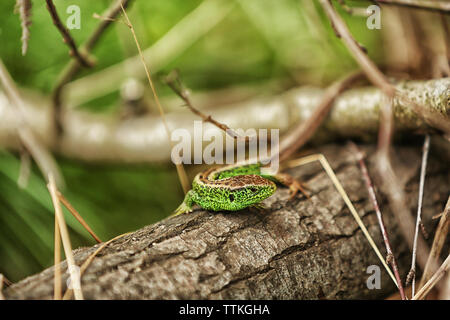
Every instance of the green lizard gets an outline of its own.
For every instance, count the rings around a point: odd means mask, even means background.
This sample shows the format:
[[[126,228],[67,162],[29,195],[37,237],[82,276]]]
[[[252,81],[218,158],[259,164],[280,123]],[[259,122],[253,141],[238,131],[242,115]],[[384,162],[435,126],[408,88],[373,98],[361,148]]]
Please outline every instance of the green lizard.
[[[195,203],[204,209],[215,211],[234,211],[243,209],[250,206],[258,206],[258,203],[272,195],[276,189],[275,181],[289,187],[291,192],[291,198],[295,196],[299,191],[306,195],[300,183],[290,176],[284,173],[280,173],[273,175],[265,175],[261,173],[261,163],[245,163],[226,166],[219,168],[211,168],[196,175],[192,184],[192,189],[188,191],[182,204],[175,210],[174,215],[188,212],[192,212],[192,208]]]

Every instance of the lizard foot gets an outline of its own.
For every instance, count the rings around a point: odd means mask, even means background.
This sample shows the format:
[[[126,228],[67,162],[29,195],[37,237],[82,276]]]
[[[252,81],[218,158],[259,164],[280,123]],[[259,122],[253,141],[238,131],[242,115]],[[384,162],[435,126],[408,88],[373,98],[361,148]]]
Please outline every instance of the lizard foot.
[[[299,191],[309,199],[310,195],[306,192],[306,186],[305,186],[296,179],[291,176],[291,175],[283,173],[278,173],[275,177],[279,183],[280,183],[290,188],[290,196],[289,200],[291,200],[297,195]]]

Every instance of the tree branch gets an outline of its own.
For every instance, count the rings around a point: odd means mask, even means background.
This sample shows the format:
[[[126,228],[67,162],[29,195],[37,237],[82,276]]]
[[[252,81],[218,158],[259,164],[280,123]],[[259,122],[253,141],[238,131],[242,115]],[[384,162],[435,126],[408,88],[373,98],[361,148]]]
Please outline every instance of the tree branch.
[[[28,97],[22,93],[25,103],[25,116],[31,128],[48,148],[63,155],[87,161],[125,162],[132,163],[170,161],[170,147],[158,115],[149,115],[120,121],[115,116],[94,114],[72,109],[65,110],[63,117],[65,136],[57,143],[53,129],[51,105],[48,100],[35,95]],[[316,110],[326,91],[319,88],[300,87],[272,97],[251,99],[230,105],[215,106],[214,113],[216,119],[229,125],[234,128],[279,128],[282,135],[294,126],[298,127],[300,123],[307,121]],[[372,87],[348,89],[336,99],[329,114],[310,141],[317,143],[339,139],[353,139],[374,140],[379,126],[379,109],[382,102],[383,93],[379,89]],[[398,87],[406,91],[410,99],[425,105],[428,110],[450,124],[448,98],[450,94],[450,78],[427,81],[410,81],[398,83]],[[17,150],[22,147],[15,131],[18,124],[11,106],[0,92],[0,146]],[[393,111],[396,132],[399,138],[402,133],[410,135],[418,130],[431,130],[411,109],[410,105],[394,98]],[[186,129],[193,135],[192,122],[198,118],[187,110],[167,113],[168,127]],[[172,102],[171,109],[180,110],[176,100]],[[145,139],[150,136],[160,136],[164,139]],[[169,106],[168,102],[164,101],[164,106]],[[199,100],[193,93],[193,99]],[[209,97],[214,98],[210,92]]]
[[[76,250],[74,256],[77,266],[85,265],[87,259],[93,259],[81,277],[81,288],[86,299],[307,299],[319,299],[380,298],[394,291],[395,287],[386,273],[381,275],[381,290],[369,290],[366,283],[370,274],[366,273],[367,267],[380,262],[352,217],[345,208],[344,202],[320,166],[310,165],[289,170],[296,177],[307,176],[312,195],[310,199],[299,198],[289,201],[289,190],[280,187],[275,194],[264,202],[266,209],[262,211],[244,210],[237,212],[213,213],[198,209],[192,213],[169,218],[121,237],[109,243],[93,258],[92,254],[100,249],[102,244]],[[329,145],[317,150],[325,155],[334,168],[344,188],[349,194],[366,226],[378,245],[382,245],[382,239],[370,201],[353,154],[341,146]],[[6,299],[51,299],[53,291],[53,268],[49,269],[15,284],[3,291]],[[396,171],[404,173],[400,176],[410,181],[408,196],[416,198],[417,179],[409,176],[411,166],[419,162],[420,152],[413,148],[398,147],[397,151],[401,161],[395,165]],[[390,210],[386,209],[384,216],[392,244],[398,251],[400,273],[405,274],[408,269],[407,249]],[[430,158],[437,167],[428,177],[430,185],[448,185],[448,173],[444,164]],[[424,215],[431,216],[447,197],[446,188],[439,187],[438,196],[424,199]],[[61,266],[63,287],[67,278],[67,265],[64,261]],[[375,147],[362,148],[372,161]],[[385,206],[384,200],[380,205]]]

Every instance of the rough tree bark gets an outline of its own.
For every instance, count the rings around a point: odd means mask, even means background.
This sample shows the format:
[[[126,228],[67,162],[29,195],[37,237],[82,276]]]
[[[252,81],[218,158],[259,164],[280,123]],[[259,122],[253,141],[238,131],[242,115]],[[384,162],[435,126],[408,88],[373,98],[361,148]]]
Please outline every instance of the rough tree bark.
[[[318,163],[290,170],[292,174],[306,182],[312,194],[310,199],[300,197],[290,201],[287,188],[281,188],[271,197],[265,201],[266,209],[245,210],[233,213],[210,213],[199,209],[190,214],[165,219],[114,241],[105,247],[92,262],[82,277],[81,284],[85,298],[90,299],[307,299],[380,298],[394,291],[395,287],[385,271],[339,195]],[[317,150],[325,154],[382,252],[385,252],[375,214],[370,203],[359,169],[352,155],[345,146],[330,145]],[[443,208],[449,189],[449,168],[432,153],[429,162],[425,192],[423,216],[425,223]],[[408,206],[416,207],[421,150],[420,146],[408,147],[396,147],[395,171],[406,186]],[[38,274],[27,278],[7,288],[4,293],[7,299],[51,299],[53,295],[53,268],[49,268]],[[379,196],[391,241],[403,275],[407,272],[410,255],[383,197]],[[381,290],[369,290],[365,284],[368,278],[367,267],[375,264],[381,267]],[[98,244],[92,247],[74,250],[76,262],[79,266],[98,248]],[[374,146],[363,148],[369,155],[369,163],[373,158]],[[62,265],[64,285],[67,278],[65,261]]]

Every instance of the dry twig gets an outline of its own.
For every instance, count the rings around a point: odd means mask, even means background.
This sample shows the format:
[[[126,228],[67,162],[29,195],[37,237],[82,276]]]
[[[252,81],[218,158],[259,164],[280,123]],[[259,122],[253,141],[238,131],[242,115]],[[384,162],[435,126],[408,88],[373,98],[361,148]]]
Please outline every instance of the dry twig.
[[[441,1],[419,0],[375,0],[376,2],[384,4],[400,6],[422,9],[434,11],[438,11],[446,13],[450,12],[450,2]]]
[[[430,141],[430,136],[426,135],[424,142],[423,148],[423,152],[421,168],[419,190],[418,203],[416,223],[413,246],[412,259],[411,268],[406,282],[409,283],[412,281],[412,291],[411,296],[414,296],[415,292],[416,265],[417,243],[418,236],[419,232],[419,227],[421,223],[421,217],[423,197],[423,192],[425,180],[426,170]]]
[[[65,43],[69,46],[70,49],[69,54],[77,60],[79,64],[83,66],[88,68],[93,66],[92,62],[88,60],[88,58],[81,54],[77,48],[75,42],[70,33],[68,29],[64,26],[59,17],[55,6],[52,0],[46,0],[48,10],[52,19],[54,24],[61,34]]]
[[[391,247],[388,235],[378,203],[373,185],[366,166],[363,155],[357,146],[357,145],[352,142],[351,141],[350,146],[356,155],[367,189],[368,189],[369,197],[375,210],[380,227],[383,238],[386,248],[387,255],[386,259],[387,263],[391,264],[395,277],[397,281],[397,285],[402,300],[405,300],[406,298],[400,275],[398,269],[397,263]]]
[[[207,122],[212,124],[227,134],[234,139],[241,139],[249,142],[249,136],[243,137],[236,133],[235,131],[225,124],[221,123],[217,120],[213,119],[211,115],[206,115],[196,108],[195,108],[190,99],[190,95],[188,90],[184,86],[177,71],[175,70],[165,78],[165,81],[170,88],[183,100],[190,111],[202,118],[203,122]]]
[[[98,243],[102,242],[100,239],[89,226],[84,220],[78,212],[62,194],[58,191],[57,193],[58,197],[61,202],[69,211],[80,223],[91,235]]]

